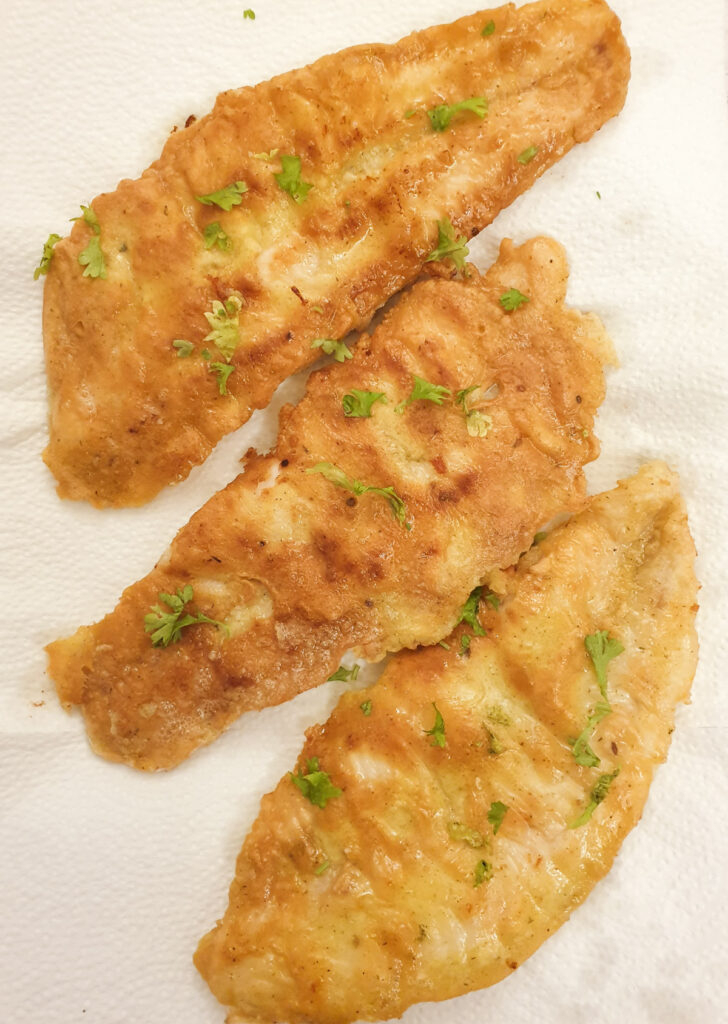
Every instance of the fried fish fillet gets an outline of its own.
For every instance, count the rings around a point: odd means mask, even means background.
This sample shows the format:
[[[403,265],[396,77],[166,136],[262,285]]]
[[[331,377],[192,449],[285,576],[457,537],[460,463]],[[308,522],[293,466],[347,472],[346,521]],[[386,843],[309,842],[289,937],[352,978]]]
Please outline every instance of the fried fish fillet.
[[[222,93],[211,113],[170,137],[159,160],[140,177],[94,199],[91,211],[55,249],[45,287],[44,333],[50,400],[50,437],[45,456],[62,497],[87,500],[98,506],[139,505],[204,460],[216,442],[267,404],[280,381],[321,354],[311,344],[320,338],[337,339],[365,326],[374,311],[418,274],[438,238],[436,221],[449,216],[458,233],[475,234],[577,142],[585,141],[622,107],[629,75],[629,55],[616,17],[602,0],[546,0],[517,9],[510,5],[416,33],[393,45],[358,46],[257,86]],[[488,99],[489,112],[460,110],[444,130],[434,130],[426,111],[476,97]],[[107,277],[88,276],[100,249]],[[222,322],[226,336],[221,348],[209,336]],[[208,197],[233,185],[222,206]],[[481,32],[490,19],[496,28],[490,37]],[[289,157],[301,160],[299,181]],[[219,375],[233,370],[222,387]]]
[[[459,655],[459,632],[449,638],[450,649],[432,648],[395,656],[375,687],[344,695],[326,724],[309,730],[295,783],[289,775],[267,796],[239,857],[226,915],[201,942],[194,961],[219,1000],[232,1009],[227,1021],[327,1024],[395,1018],[414,1002],[447,999],[495,983],[512,972],[565,920],[609,868],[626,833],[639,821],[655,765],[665,759],[676,705],[687,698],[696,663],[694,551],[675,475],[657,462],[608,492],[526,555],[506,585],[507,595],[498,611],[485,604],[486,637],[473,637],[467,657]],[[585,648],[585,638],[603,632],[625,648],[606,667],[605,698]],[[570,740],[581,735],[595,708],[607,700],[610,708],[589,736],[591,763],[578,765]]]
[[[207,502],[178,535],[152,573],[125,591],[116,610],[102,621],[50,646],[50,672],[65,705],[80,704],[93,747],[101,755],[146,769],[170,767],[213,738],[245,710],[278,703],[325,680],[349,647],[370,660],[401,648],[434,642],[451,630],[470,591],[492,567],[513,564],[540,526],[561,512],[579,507],[584,497],[583,464],[597,456],[592,420],[604,394],[603,365],[613,360],[612,347],[598,319],[563,307],[568,270],[562,248],[550,239],[535,239],[518,248],[505,240],[498,261],[482,279],[473,268],[470,279],[421,281],[395,306],[372,336],[362,336],[352,360],[313,373],[301,404],[282,410],[277,448],[267,456],[249,453],[245,472]],[[184,614],[225,622],[226,629],[203,623],[184,627],[177,643],[153,647],[144,620],[163,594],[183,593],[192,587]],[[346,416],[343,397],[359,392],[381,394],[365,416]],[[530,299],[512,312],[504,311],[499,299],[514,288]],[[434,389],[431,398],[412,399],[416,377]]]

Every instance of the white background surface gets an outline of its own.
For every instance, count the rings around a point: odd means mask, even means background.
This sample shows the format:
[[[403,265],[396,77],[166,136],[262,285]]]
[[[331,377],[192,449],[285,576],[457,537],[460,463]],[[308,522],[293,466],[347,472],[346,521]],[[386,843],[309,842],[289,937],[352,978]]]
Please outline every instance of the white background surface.
[[[257,21],[243,20],[243,2],[3,0],[0,63],[2,140],[0,253],[5,280],[0,317],[2,550],[0,668],[0,1020],[13,1024],[222,1024],[224,1015],[190,964],[196,941],[224,910],[235,857],[261,797],[294,762],[306,726],[325,717],[341,688],[330,683],[283,707],[249,715],[218,742],[169,775],[147,776],[95,759],[87,747],[79,717],[62,713],[44,671],[43,644],[109,612],[123,587],[146,572],[190,513],[235,474],[237,460],[250,443],[265,445],[274,435],[280,392],[271,408],[222,443],[204,466],[142,510],[105,512],[59,501],[40,457],[47,431],[40,319],[42,286],[31,278],[48,232],[66,233],[79,204],[137,174],[157,156],[172,125],[208,111],[220,90],[256,82],[354,42],[394,41],[409,30],[452,19],[476,8],[467,0],[253,1]],[[633,77],[626,110],[586,146],[579,147],[485,231],[470,250],[483,268],[494,257],[500,237],[551,233],[565,244],[572,264],[571,302],[603,316],[621,357],[598,426],[604,454],[588,474],[594,490],[605,488],[652,456],[662,456],[680,470],[699,552],[701,660],[690,706],[681,710],[668,763],[659,770],[642,823],[627,840],[612,872],[566,926],[504,984],[447,1004],[415,1007],[406,1014],[407,1024],[459,1024],[506,1019],[512,1024],[709,1023],[728,1020],[726,896],[728,730],[726,608],[728,257],[728,147],[724,82],[724,8],[721,0],[613,0],[633,52]],[[282,389],[297,397],[300,380]]]

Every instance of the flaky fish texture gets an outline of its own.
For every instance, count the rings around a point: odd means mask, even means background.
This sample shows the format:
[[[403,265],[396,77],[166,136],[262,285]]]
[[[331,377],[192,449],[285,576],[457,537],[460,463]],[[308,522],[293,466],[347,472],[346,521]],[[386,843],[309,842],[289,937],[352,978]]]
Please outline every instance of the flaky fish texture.
[[[624,837],[640,818],[655,766],[665,758],[677,703],[687,698],[696,663],[694,550],[676,476],[656,462],[591,504],[526,555],[514,573],[499,574],[500,609],[481,601],[485,637],[472,637],[468,656],[461,655],[460,630],[449,638],[449,650],[436,647],[395,656],[375,686],[343,696],[328,721],[309,730],[296,777],[286,776],[267,797],[239,856],[228,911],[199,945],[195,961],[217,998],[231,1010],[227,1021],[326,1024],[395,1018],[414,1002],[446,999],[493,984],[511,973],[564,921],[610,867]],[[604,631],[625,649],[608,663],[602,695],[584,638]],[[611,707],[590,734],[591,765],[578,765],[573,744],[600,703]]]
[[[395,45],[357,46],[257,86],[221,93],[212,112],[169,138],[159,159],[140,177],[92,200],[96,223],[81,219],[55,249],[45,287],[44,334],[50,401],[49,443],[45,455],[62,497],[87,500],[98,506],[139,505],[204,460],[216,442],[267,404],[280,381],[321,354],[311,343],[321,338],[338,339],[366,325],[374,311],[418,274],[438,240],[437,220],[449,217],[458,233],[475,234],[577,142],[585,141],[623,106],[629,75],[629,54],[617,18],[602,0],[544,0],[516,10],[512,4],[413,34]],[[426,111],[476,97],[488,99],[489,112],[459,111],[443,131],[434,130]],[[78,263],[89,245],[104,254],[106,278],[86,276],[95,266]],[[239,181],[246,187],[222,207],[197,201]],[[284,157],[300,158],[300,187],[288,164],[288,192],[277,181]],[[226,332],[222,350],[209,336],[223,319]],[[491,36],[481,34],[490,19],[496,26]]]
[[[423,281],[406,294],[372,335],[360,338],[353,359],[313,373],[301,404],[281,410],[278,444],[270,455],[249,454],[245,472],[207,502],[178,535],[152,573],[125,591],[115,611],[100,622],[50,646],[50,671],[63,703],[81,705],[93,747],[102,755],[146,769],[170,767],[213,738],[245,710],[275,704],[324,681],[349,647],[371,660],[401,648],[434,642],[451,630],[470,591],[492,567],[512,565],[542,525],[560,513],[579,507],[584,497],[583,464],[597,456],[592,420],[604,395],[604,365],[615,358],[600,321],[563,306],[568,272],[563,249],[554,241],[541,238],[517,247],[503,241],[499,259],[484,277]],[[153,647],[144,620],[163,593],[173,595],[187,587],[194,589],[184,614],[224,621],[228,630],[209,624],[188,625],[168,647]],[[382,394],[365,416],[346,416],[343,399],[357,390]],[[502,308],[500,298],[514,288],[530,300],[509,313]],[[412,401],[415,376],[443,391]],[[459,402],[457,392],[479,385]]]

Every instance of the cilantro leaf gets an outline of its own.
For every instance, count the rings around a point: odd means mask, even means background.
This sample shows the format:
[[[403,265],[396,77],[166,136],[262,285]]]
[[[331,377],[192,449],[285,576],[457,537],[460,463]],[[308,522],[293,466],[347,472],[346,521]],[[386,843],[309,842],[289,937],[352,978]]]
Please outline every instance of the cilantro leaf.
[[[475,391],[479,389],[480,385],[472,385],[468,387],[457,391],[455,400],[456,404],[461,406],[465,416],[467,433],[471,436],[485,437],[492,426],[492,418],[478,410],[468,408],[468,397]]]
[[[233,365],[219,362],[211,362],[208,370],[216,375],[217,379],[219,394],[224,396],[228,394],[227,387],[227,382],[229,377],[235,368]]]
[[[502,295],[499,300],[501,306],[507,312],[511,312],[518,309],[522,305],[529,302],[530,298],[525,295],[515,288],[511,288]]]
[[[353,389],[342,397],[342,404],[345,417],[351,417],[368,418],[372,416],[372,407],[377,401],[388,402],[384,393],[355,389]]]
[[[500,801],[493,801],[487,816],[489,822],[492,826],[494,835],[498,832],[502,824],[505,815],[509,809],[507,805]]]
[[[442,260],[448,258],[452,259],[457,269],[462,271],[465,265],[465,260],[469,253],[466,236],[456,237],[454,228],[449,218],[446,217],[437,221],[438,235],[438,245],[428,256],[425,262]]]
[[[623,645],[617,640],[609,636],[607,630],[596,632],[585,637],[584,641],[585,647],[593,664],[599,687],[604,699],[608,703],[606,671],[608,663],[624,651]]]
[[[322,462],[305,471],[309,473],[320,473],[328,480],[335,485],[351,491],[358,496],[368,493],[376,494],[385,498],[389,504],[395,519],[403,525],[408,531],[412,525],[406,522],[406,507],[404,501],[399,497],[391,486],[383,488],[364,484],[360,481],[350,478],[339,468],[328,462]]]
[[[446,387],[438,385],[433,385],[422,378],[414,375],[412,391],[406,400],[399,403],[395,408],[396,413],[402,414],[407,407],[414,402],[420,400],[425,400],[430,401],[437,405],[442,405],[446,399],[450,397],[451,393],[450,389]]]
[[[520,153],[517,158],[517,160],[520,164],[525,165],[529,163],[537,154],[539,149],[536,145],[531,145]]]
[[[477,830],[471,828],[460,822],[452,822],[447,825],[447,830],[450,837],[455,840],[464,842],[474,848],[479,848],[485,845],[485,840],[482,834]]]
[[[482,120],[488,112],[488,100],[483,97],[474,97],[451,105],[440,105],[427,111],[433,131],[443,132],[448,128],[454,115],[460,112],[470,111]]]
[[[196,200],[202,204],[209,206],[216,205],[225,211],[229,212],[233,206],[239,205],[242,201],[242,195],[248,191],[248,185],[243,181],[239,180],[218,190],[202,196],[195,196]]]
[[[425,734],[432,736],[431,745],[444,748],[446,744],[444,719],[433,701],[432,706],[435,711],[435,721],[433,727],[428,730],[424,730]]]
[[[346,360],[353,358],[353,354],[343,341],[339,341],[327,338],[321,338],[314,340],[311,344],[310,348],[321,348],[325,354],[334,355],[335,361],[342,363]]]
[[[371,715],[372,707],[372,702],[370,699],[361,703],[359,706],[363,714],[367,717]]]
[[[260,152],[252,154],[254,158],[261,160],[265,162],[269,162],[273,161],[280,150],[276,149],[272,149],[268,152]]]
[[[480,623],[477,617],[477,613],[483,590],[482,586],[478,586],[472,591],[461,610],[460,616],[455,624],[456,626],[463,622],[471,626],[476,636],[486,636],[486,631]]]
[[[217,220],[205,226],[203,233],[205,248],[209,249],[216,245],[223,251],[229,250],[231,245],[231,241],[228,235],[224,231]]]
[[[584,767],[597,767],[600,763],[600,759],[590,747],[589,742],[593,730],[605,717],[611,713],[611,706],[605,702],[598,702],[595,706],[594,710],[587,720],[586,726],[577,738],[572,744],[572,754],[577,764]]]
[[[618,767],[611,773],[604,774],[600,776],[590,794],[590,801],[581,815],[568,825],[568,828],[573,829],[580,827],[587,823],[590,819],[594,811],[597,807],[606,797],[613,781],[620,774],[620,768]]]
[[[177,589],[176,594],[158,593],[159,600],[168,606],[171,611],[167,611],[159,604],[152,605],[151,612],[144,616],[144,631],[151,634],[152,645],[166,647],[181,640],[181,631],[192,624],[208,623],[220,628],[229,636],[229,628],[225,623],[210,618],[199,612],[196,616],[189,614],[183,614],[185,605],[193,599],[194,593],[190,584],[181,589]]]
[[[42,275],[47,275],[53,255],[54,246],[61,240],[61,236],[52,232],[43,246],[43,251],[38,265],[34,271],[34,280],[36,280]]]
[[[476,866],[474,877],[473,887],[478,887],[486,880],[490,879],[492,875],[492,866],[484,860],[480,860]]]
[[[327,681],[338,681],[347,682],[356,680],[359,673],[360,666],[356,664],[349,669],[342,665],[331,675],[328,677]]]
[[[203,340],[213,342],[222,354],[226,361],[230,361],[240,341],[239,324],[239,314],[243,304],[242,296],[233,294],[224,303],[217,300],[213,301],[211,312],[205,312],[204,315],[211,329]]]
[[[172,347],[176,349],[178,358],[186,358],[190,356],[194,350],[195,347],[193,343],[183,339],[177,339],[172,342]]]
[[[243,18],[246,19],[255,20],[256,16],[254,11],[249,8],[243,11]]]
[[[94,235],[89,241],[84,250],[78,255],[78,263],[85,267],[83,274],[84,277],[99,278],[106,279],[107,275],[104,255],[101,249],[99,235]]]
[[[307,760],[305,774],[300,767],[297,775],[290,774],[291,781],[311,803],[323,809],[329,801],[342,795],[342,790],[332,784],[330,777],[327,772],[320,769],[318,757],[314,757]]]
[[[93,210],[92,207],[81,204],[82,216],[80,217],[76,217],[69,219],[73,222],[83,220],[92,230],[95,235],[100,235],[101,230],[97,216]]]
[[[302,203],[313,186],[301,180],[301,158],[291,155],[280,155],[282,171],[274,175],[276,181],[282,190],[286,191],[298,204]]]
[[[492,20],[486,23],[486,24],[481,31],[481,36],[487,37],[493,34],[495,30],[495,22]]]

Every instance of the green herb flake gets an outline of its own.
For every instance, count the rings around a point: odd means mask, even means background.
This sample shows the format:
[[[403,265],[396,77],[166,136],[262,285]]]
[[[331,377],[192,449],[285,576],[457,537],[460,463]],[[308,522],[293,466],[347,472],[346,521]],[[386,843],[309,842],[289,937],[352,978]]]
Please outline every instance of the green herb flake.
[[[438,243],[436,247],[426,258],[426,262],[433,261],[439,261],[447,258],[451,258],[457,270],[462,271],[465,266],[465,261],[469,253],[466,236],[456,237],[454,228],[449,218],[446,217],[437,221],[438,237]]]
[[[276,181],[282,190],[286,192],[298,203],[302,203],[313,186],[301,180],[301,158],[291,155],[281,155],[280,159],[282,171],[274,175]]]
[[[323,810],[329,801],[342,795],[342,790],[332,784],[329,774],[320,769],[318,757],[314,757],[307,760],[305,773],[300,767],[297,775],[290,774],[291,781],[311,803]]]
[[[505,726],[509,726],[512,724],[512,720],[500,705],[493,705],[488,709],[487,714],[488,719],[493,723]]]
[[[327,681],[346,682],[355,681],[359,673],[360,667],[357,663],[348,669],[343,665],[341,665],[333,674],[328,677]]]
[[[217,300],[213,301],[211,312],[205,312],[204,315],[211,329],[203,340],[213,342],[222,354],[226,361],[230,361],[240,341],[239,324],[239,314],[243,304],[242,296],[232,294],[224,303]]]
[[[85,267],[83,274],[84,277],[107,279],[107,274],[104,256],[98,235],[94,235],[89,241],[84,250],[78,255],[78,263]]]
[[[228,394],[227,387],[227,382],[235,367],[229,364],[218,362],[210,362],[209,371],[215,374],[217,378],[218,389],[220,395],[224,396]]]
[[[188,358],[193,352],[195,347],[193,343],[183,339],[177,339],[172,342],[172,347],[177,350],[177,358]]]
[[[494,610],[498,610],[501,602],[499,597],[493,592],[489,592],[484,595],[484,599]]]
[[[417,109],[410,109],[404,113],[404,117],[405,119],[409,119],[415,115],[417,111],[415,110]]]
[[[501,295],[499,301],[502,308],[507,312],[511,312],[518,309],[522,305],[531,301],[528,297],[515,288],[511,288]]]
[[[507,805],[500,801],[493,801],[487,816],[489,822],[492,826],[494,835],[498,833],[506,813],[509,809]]]
[[[538,545],[548,537],[548,532],[544,531],[538,531],[534,536],[531,547]]]
[[[372,415],[372,407],[377,401],[388,402],[384,393],[355,389],[353,389],[342,397],[342,405],[345,417],[354,418],[370,418]]]
[[[315,869],[314,874],[318,876],[322,875],[330,866],[330,861],[326,860]]]
[[[457,841],[462,841],[474,848],[479,848],[485,846],[485,839],[479,831],[471,828],[460,822],[452,822],[448,824],[447,829],[449,837]]]
[[[176,594],[159,593],[158,598],[171,610],[167,611],[159,604],[153,605],[150,612],[144,618],[145,632],[150,633],[152,645],[156,647],[166,647],[181,640],[182,630],[194,624],[208,623],[213,625],[230,635],[229,627],[224,623],[210,618],[199,612],[194,616],[188,613],[184,614],[184,608],[194,597],[193,586],[187,585],[181,589],[177,589]]]
[[[488,112],[488,100],[483,97],[473,97],[451,105],[440,105],[427,111],[432,129],[438,132],[443,132],[448,128],[453,117],[459,112],[471,112],[482,120]]]
[[[612,783],[620,773],[620,768],[618,767],[611,773],[604,774],[600,776],[590,794],[590,801],[581,815],[568,825],[568,828],[573,829],[580,827],[587,823],[590,819],[594,811],[598,806],[606,798]]]
[[[90,227],[95,235],[100,235],[101,231],[97,216],[91,207],[81,204],[82,216],[71,218],[71,222],[82,220]]]
[[[445,731],[445,726],[443,717],[433,701],[432,706],[435,712],[435,721],[433,727],[428,730],[424,730],[425,734],[431,736],[431,745],[444,748],[446,744]]]
[[[404,526],[407,530],[411,530],[411,524],[406,522],[406,507],[404,501],[399,497],[391,486],[382,488],[365,484],[348,476],[339,468],[328,462],[322,462],[305,471],[309,473],[320,473],[330,482],[351,492],[358,496],[368,493],[380,495],[386,499],[390,506],[394,518]]]
[[[61,240],[61,236],[52,232],[44,244],[41,258],[37,267],[35,268],[33,277],[35,281],[42,275],[47,275],[53,256],[53,250],[57,242]]]
[[[243,11],[243,19],[255,20],[256,16],[254,11],[249,8]]]
[[[319,305],[313,305],[312,307],[311,305],[311,310],[319,314],[323,314],[324,312],[323,308]]]
[[[610,637],[608,631],[602,630],[586,636],[584,642],[586,650],[593,664],[600,690],[604,700],[608,702],[606,671],[608,663],[624,651],[624,647],[617,639]]]
[[[481,36],[486,37],[491,36],[495,31],[495,22],[492,20],[486,23],[486,24],[481,31]]]
[[[361,712],[362,710],[363,715],[367,717],[371,715],[372,709],[372,702],[370,699],[363,702],[359,705]]]
[[[310,346],[312,349],[321,348],[324,353],[329,355],[333,354],[336,362],[343,363],[345,360],[353,358],[353,354],[343,341],[338,341],[334,339],[324,338],[320,338],[313,341]]]
[[[598,191],[596,191],[596,194],[597,198],[601,200],[601,193]]]
[[[242,195],[248,191],[248,185],[243,181],[239,180],[221,189],[202,196],[196,196],[197,201],[204,205],[210,206],[215,205],[227,212],[242,202]]]
[[[495,734],[483,723],[481,723],[488,737],[488,753],[494,756],[500,755],[503,751],[504,747]]]
[[[429,401],[437,405],[442,405],[446,399],[450,397],[451,391],[446,387],[432,384],[414,374],[413,379],[413,387],[407,399],[399,403],[395,408],[396,413],[402,414],[408,406],[416,401],[423,400]]]
[[[591,748],[589,743],[593,730],[605,717],[611,713],[611,706],[605,702],[598,702],[592,713],[588,718],[586,726],[579,736],[571,743],[573,757],[577,764],[584,767],[597,767],[600,763],[600,759]]]
[[[471,637],[467,634],[463,634],[460,639],[460,645],[461,649],[460,654],[462,656],[469,654],[471,643]]]
[[[484,860],[480,860],[477,864],[475,869],[473,887],[479,887],[484,881],[489,880],[492,876],[492,866]]]
[[[478,610],[483,588],[479,586],[472,591],[465,603],[461,609],[460,616],[455,624],[456,626],[463,622],[471,626],[476,636],[486,636],[486,631],[480,623],[477,617]]]
[[[221,250],[226,251],[230,249],[231,241],[229,237],[224,231],[217,220],[205,226],[203,232],[203,236],[206,249],[210,249],[216,245]]]
[[[523,165],[530,163],[537,154],[539,150],[538,146],[532,145],[520,153],[517,158],[518,162]]]
[[[266,162],[272,162],[278,154],[279,150],[277,149],[272,149],[268,152],[260,152],[252,154],[253,158]]]
[[[444,649],[449,651],[450,649],[450,645],[443,640],[442,640],[440,641],[439,642],[439,646],[440,646]]]

